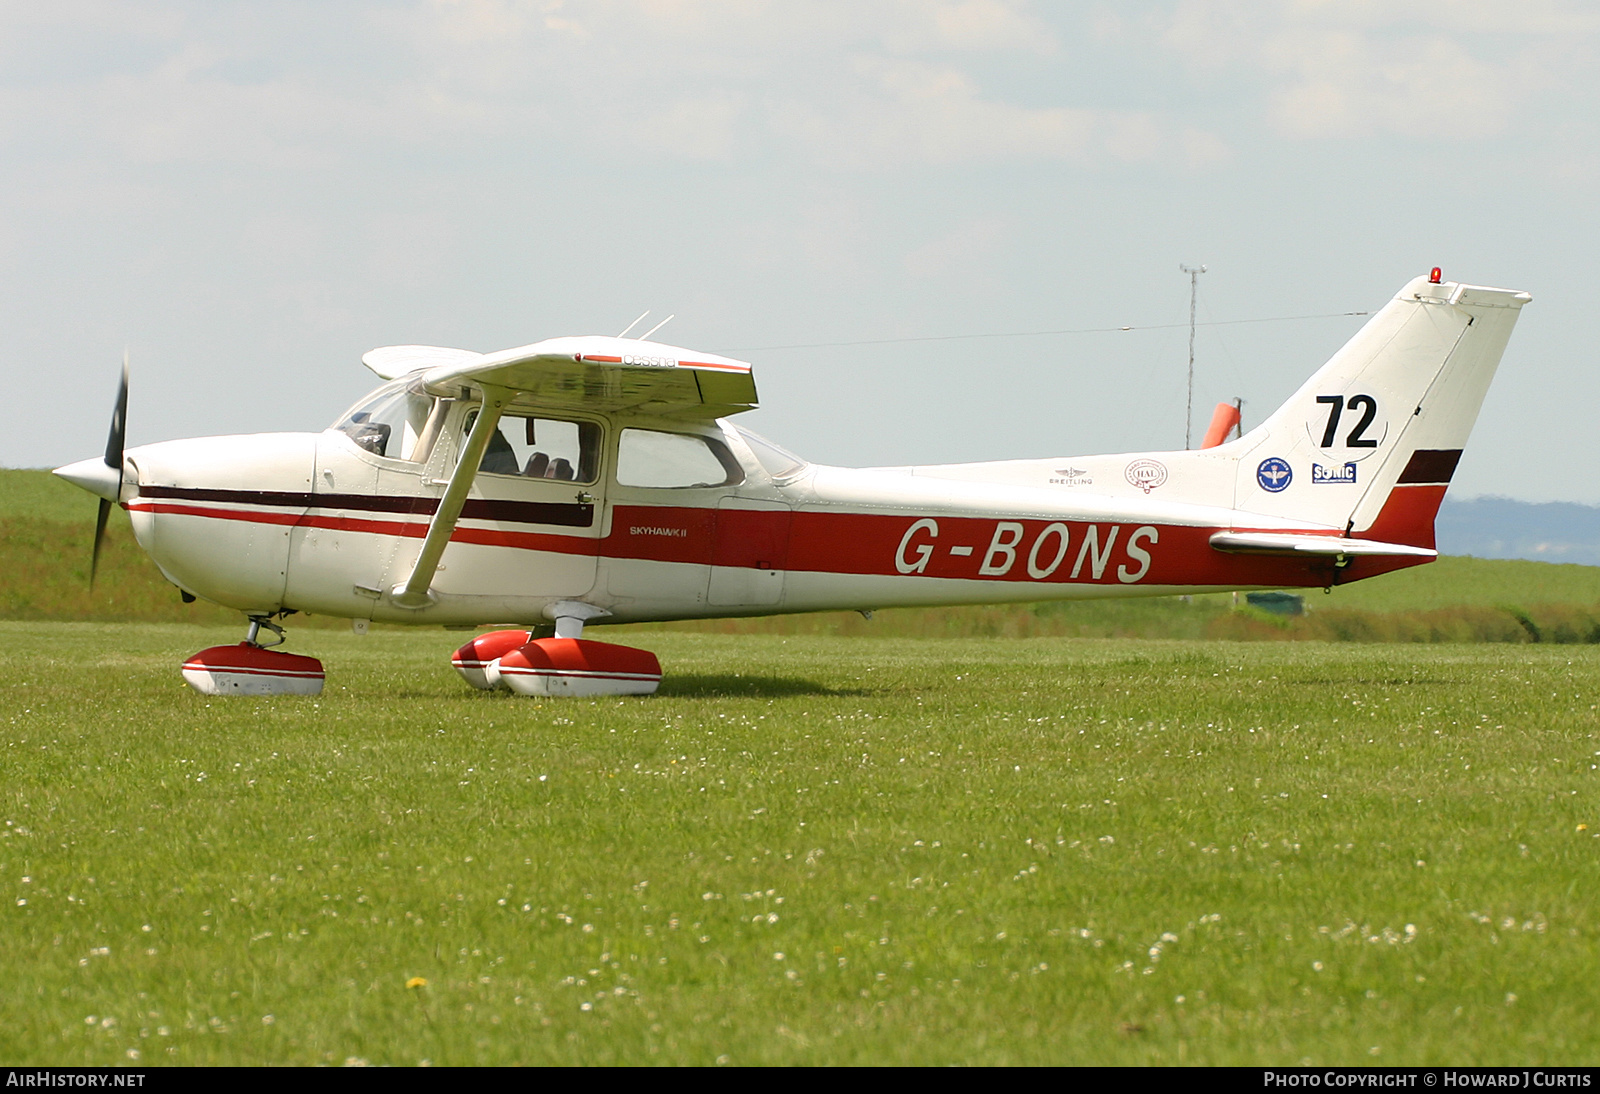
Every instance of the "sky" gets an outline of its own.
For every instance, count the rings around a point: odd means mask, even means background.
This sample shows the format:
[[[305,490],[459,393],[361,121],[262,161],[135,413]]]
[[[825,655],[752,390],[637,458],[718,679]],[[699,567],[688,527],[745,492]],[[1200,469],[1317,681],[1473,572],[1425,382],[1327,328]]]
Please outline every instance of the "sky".
[[[1600,5],[1552,0],[1396,4],[1389,0],[1196,0],[1030,3],[1019,0],[432,0],[377,2],[0,1],[0,466],[53,466],[102,452],[122,353],[132,359],[129,444],[205,434],[321,429],[378,382],[358,361],[373,346],[414,343],[492,351],[568,334],[616,333],[647,308],[661,341],[752,361],[763,405],[743,422],[813,460],[848,465],[928,463],[1183,447],[1190,282],[1180,263],[1207,265],[1199,280],[1194,436],[1218,400],[1242,398],[1247,429],[1292,392],[1406,281],[1438,264],[1447,278],[1532,292],[1456,477],[1456,494],[1600,503],[1596,307],[1584,287],[1600,220]]]

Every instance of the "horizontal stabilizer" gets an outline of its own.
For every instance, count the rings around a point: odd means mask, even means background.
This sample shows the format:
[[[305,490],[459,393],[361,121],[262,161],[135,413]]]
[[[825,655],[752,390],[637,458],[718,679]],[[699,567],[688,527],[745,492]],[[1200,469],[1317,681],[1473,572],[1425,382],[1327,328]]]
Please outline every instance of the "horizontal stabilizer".
[[[1210,544],[1221,552],[1292,556],[1316,555],[1329,556],[1401,556],[1432,559],[1438,556],[1435,550],[1402,544],[1324,535],[1246,532],[1218,532],[1210,537]]]

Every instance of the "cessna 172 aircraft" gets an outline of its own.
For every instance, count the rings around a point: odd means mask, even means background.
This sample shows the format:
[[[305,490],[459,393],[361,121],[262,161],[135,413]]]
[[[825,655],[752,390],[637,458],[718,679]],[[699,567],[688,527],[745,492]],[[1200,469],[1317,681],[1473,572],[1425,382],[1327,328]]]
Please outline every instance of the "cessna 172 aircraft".
[[[1220,415],[1201,450],[860,469],[813,465],[728,420],[758,402],[748,363],[629,337],[564,337],[491,354],[414,345],[374,349],[362,361],[386,382],[323,433],[279,433],[169,441],[123,450],[126,370],[105,456],[62,467],[56,474],[102,497],[96,553],[112,503],[128,510],[138,542],[187,600],[197,596],[242,611],[250,623],[245,642],[196,653],[184,666],[185,679],[205,694],[315,694],[324,682],[321,662],[271,649],[259,639],[295,611],[347,617],[361,633],[370,621],[463,627],[510,624],[457,650],[454,665],[471,684],[543,696],[652,693],[662,672],[652,653],[582,638],[586,624],[908,606],[1330,586],[1433,560],[1435,516],[1527,293],[1443,281],[1437,269],[1406,286],[1282,407],[1243,437],[1223,442],[1233,422]]]

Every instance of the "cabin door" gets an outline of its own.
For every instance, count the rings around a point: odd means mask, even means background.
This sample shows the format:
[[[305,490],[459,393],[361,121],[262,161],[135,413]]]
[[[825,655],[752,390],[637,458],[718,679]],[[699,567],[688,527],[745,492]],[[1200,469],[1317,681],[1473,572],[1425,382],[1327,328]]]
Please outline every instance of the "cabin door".
[[[726,496],[718,505],[708,600],[712,606],[775,606],[781,603],[787,562],[792,510],[782,503]]]
[[[439,593],[505,599],[509,610],[524,599],[583,598],[595,585],[601,524],[603,428],[598,422],[547,416],[535,412],[507,411],[499,420],[433,585]],[[470,430],[477,410],[468,409],[455,432],[457,451]]]

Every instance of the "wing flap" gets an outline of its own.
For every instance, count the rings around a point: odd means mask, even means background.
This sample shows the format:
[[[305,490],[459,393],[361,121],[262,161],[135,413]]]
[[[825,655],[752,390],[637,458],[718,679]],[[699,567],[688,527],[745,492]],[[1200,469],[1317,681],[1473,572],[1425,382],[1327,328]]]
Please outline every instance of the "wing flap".
[[[1307,555],[1330,556],[1393,556],[1437,558],[1437,551],[1408,545],[1327,535],[1250,532],[1219,532],[1212,535],[1209,541],[1215,549],[1231,553],[1300,556]]]

